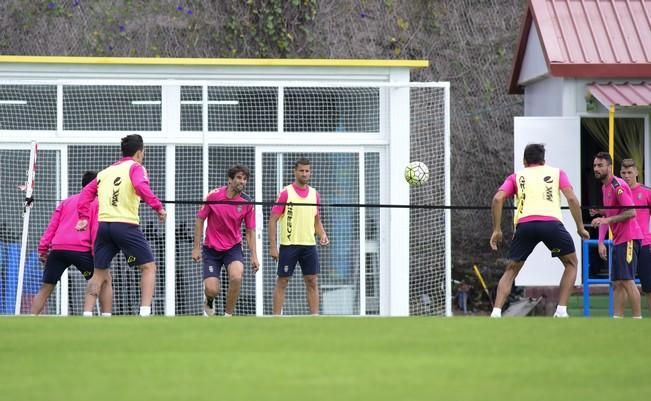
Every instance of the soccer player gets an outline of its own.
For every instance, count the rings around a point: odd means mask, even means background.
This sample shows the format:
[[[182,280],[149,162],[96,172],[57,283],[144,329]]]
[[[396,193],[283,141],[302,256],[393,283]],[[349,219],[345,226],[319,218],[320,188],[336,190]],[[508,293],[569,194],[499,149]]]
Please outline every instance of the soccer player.
[[[638,274],[642,287],[642,291],[647,295],[647,305],[651,313],[651,234],[650,229],[651,193],[651,188],[637,183],[638,173],[636,162],[632,159],[624,159],[621,164],[620,175],[622,179],[626,182],[631,189],[634,206],[647,206],[644,208],[636,208],[636,219],[644,237],[641,243],[638,258]],[[603,247],[603,242],[599,244]]]
[[[564,266],[564,272],[561,278],[559,300],[554,317],[567,317],[567,303],[576,278],[578,261],[572,237],[566,230],[561,220],[560,193],[562,192],[567,201],[579,235],[582,239],[589,239],[589,234],[583,226],[580,205],[567,176],[563,170],[545,164],[545,149],[543,144],[528,144],[524,151],[524,169],[508,176],[495,195],[492,202],[492,212],[493,230],[490,240],[490,246],[495,251],[502,240],[501,221],[503,204],[507,198],[515,195],[517,208],[514,218],[516,227],[509,254],[509,262],[499,282],[494,306],[491,317],[501,318],[501,309],[510,291],[515,278],[537,244],[542,241],[551,252],[552,257],[558,257]]]
[[[320,196],[316,189],[308,185],[311,176],[310,161],[302,157],[294,165],[294,171],[295,181],[281,191],[271,211],[268,232],[270,244],[270,255],[273,259],[278,261],[277,278],[273,298],[272,311],[274,315],[280,315],[284,304],[285,292],[290,278],[293,274],[297,263],[300,263],[307,294],[307,302],[312,315],[319,315],[319,293],[317,279],[320,267],[315,238],[315,234],[319,236],[319,244],[325,246],[329,244],[329,240],[322,224],[317,206],[320,202]],[[280,250],[277,246],[277,223],[280,219]],[[301,204],[310,204],[303,206],[296,206]]]
[[[42,312],[46,302],[64,272],[69,266],[74,265],[82,274],[85,279],[89,280],[93,275],[93,259],[92,250],[97,228],[97,201],[92,202],[90,206],[89,225],[89,230],[81,232],[74,229],[77,218],[77,207],[80,194],[75,194],[62,201],[52,214],[49,225],[40,240],[38,247],[39,258],[45,265],[42,281],[43,283],[32,303],[32,314],[37,315]],[[101,312],[103,316],[111,316],[112,290],[110,283],[101,287],[100,296]],[[82,189],[97,176],[95,171],[86,171],[82,177]]]
[[[161,202],[151,191],[147,172],[142,164],[144,157],[144,145],[142,137],[136,133],[122,138],[121,147],[123,158],[98,173],[97,177],[82,190],[77,208],[79,219],[75,228],[82,231],[87,229],[90,213],[89,207],[93,199],[98,198],[99,222],[94,249],[95,272],[87,286],[84,310],[84,316],[92,316],[92,309],[101,287],[106,283],[110,283],[109,267],[114,256],[121,250],[130,266],[137,265],[141,270],[141,297],[140,316],[150,316],[155,282],[156,266],[151,248],[140,229],[139,222],[139,207],[141,198],[155,210],[162,223],[166,217],[166,212]]]
[[[235,165],[228,170],[227,174],[228,180],[227,185],[212,190],[206,197],[207,202],[199,210],[195,221],[194,242],[192,253],[192,259],[198,263],[203,257],[203,276],[205,297],[204,310],[204,316],[214,315],[214,298],[219,294],[220,284],[220,275],[222,266],[226,266],[229,278],[229,284],[226,301],[224,315],[228,317],[232,316],[240,292],[244,265],[244,260],[241,243],[242,239],[241,226],[245,222],[247,243],[251,254],[252,269],[255,274],[259,268],[256,246],[255,229],[256,225],[254,205],[244,203],[252,201],[251,197],[243,192],[245,186],[250,176],[248,168],[241,165]],[[208,222],[203,248],[201,246],[204,230],[204,222],[207,218]],[[211,203],[209,202],[229,201],[242,203]]]
[[[640,294],[634,281],[640,249],[640,243],[644,236],[636,218],[638,212],[630,207],[635,206],[631,189],[625,180],[614,176],[612,172],[612,158],[608,152],[600,152],[594,157],[593,167],[595,178],[602,182],[603,205],[607,207],[618,206],[620,208],[606,208],[599,211],[605,217],[597,217],[592,221],[592,225],[599,228],[599,241],[598,248],[601,259],[607,260],[607,250],[603,243],[609,226],[613,234],[613,255],[611,277],[614,288],[614,318],[623,318],[626,295],[630,301],[633,318],[641,318]],[[630,174],[623,162],[621,171]],[[646,210],[646,226],[648,230],[649,215]],[[635,177],[628,178],[635,184]]]

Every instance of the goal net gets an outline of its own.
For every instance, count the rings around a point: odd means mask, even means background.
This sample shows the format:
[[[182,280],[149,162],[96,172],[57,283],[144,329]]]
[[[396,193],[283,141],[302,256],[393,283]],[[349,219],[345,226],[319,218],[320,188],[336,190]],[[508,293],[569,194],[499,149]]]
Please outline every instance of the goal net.
[[[171,212],[165,225],[158,222],[156,214],[144,203],[140,206],[141,228],[153,250],[158,267],[153,306],[153,314],[200,315],[203,310],[202,264],[191,260],[196,213],[210,190],[227,184],[226,170],[235,164],[245,164],[252,172],[245,190],[256,203],[258,255],[263,269],[254,275],[246,240],[243,234],[244,272],[242,287],[235,311],[237,315],[271,314],[277,264],[269,255],[268,228],[271,207],[282,188],[294,182],[293,165],[298,158],[310,159],[312,172],[310,184],[320,192],[320,215],[331,245],[318,248],[321,267],[319,277],[320,313],[331,315],[388,315],[389,296],[404,298],[410,315],[444,315],[450,313],[450,277],[449,204],[449,86],[440,84],[404,86],[409,100],[408,115],[396,116],[398,123],[390,121],[391,93],[397,87],[389,85],[344,86],[287,84],[241,85],[178,84],[175,98],[168,99],[162,85],[96,85],[72,84],[54,85],[0,85],[0,131],[15,135],[0,142],[0,181],[7,190],[0,194],[0,263],[2,278],[0,314],[12,314],[19,267],[14,258],[20,247],[24,194],[19,187],[25,184],[29,161],[29,145],[14,134],[30,130],[40,131],[38,161],[24,267],[22,313],[29,313],[31,300],[41,285],[42,267],[35,250],[59,201],[81,191],[81,178],[86,170],[100,171],[121,158],[118,139],[129,133],[141,133],[145,141],[145,164],[153,190]],[[113,314],[137,314],[140,303],[140,272],[118,254],[111,264],[114,290]],[[74,267],[69,268],[47,303],[44,314],[81,315],[86,281]],[[404,161],[421,161],[429,167],[430,181],[419,187],[408,187],[400,171],[389,169],[393,155],[388,132],[391,127],[400,127],[409,146]],[[286,292],[283,315],[309,314],[301,270],[298,266]],[[216,312],[223,315],[228,283],[227,269],[222,269],[220,295],[216,299]],[[409,248],[398,249],[390,242],[390,234],[403,232]],[[392,205],[386,201],[394,190],[409,194],[405,203]],[[390,272],[409,279],[405,289],[392,284]],[[396,219],[394,212],[410,206],[407,219]],[[390,264],[391,253],[405,254],[403,262]],[[62,96],[62,113],[57,112],[57,97]],[[176,101],[175,114],[164,108]],[[169,127],[176,127],[178,133],[167,134]]]

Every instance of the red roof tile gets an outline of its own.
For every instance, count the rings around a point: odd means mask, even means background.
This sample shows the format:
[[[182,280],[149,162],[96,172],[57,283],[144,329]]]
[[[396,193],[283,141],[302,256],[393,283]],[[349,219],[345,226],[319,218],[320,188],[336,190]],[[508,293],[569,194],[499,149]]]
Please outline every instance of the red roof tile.
[[[646,106],[651,105],[651,83],[647,82],[641,82],[639,83],[625,83],[621,84],[609,83],[592,83],[587,86],[588,89],[595,98],[606,107],[613,105],[624,106]]]
[[[629,78],[640,78],[651,77],[651,0],[529,0],[511,78],[509,93],[522,93],[522,89],[517,84],[532,21],[535,23],[550,75],[560,77]]]

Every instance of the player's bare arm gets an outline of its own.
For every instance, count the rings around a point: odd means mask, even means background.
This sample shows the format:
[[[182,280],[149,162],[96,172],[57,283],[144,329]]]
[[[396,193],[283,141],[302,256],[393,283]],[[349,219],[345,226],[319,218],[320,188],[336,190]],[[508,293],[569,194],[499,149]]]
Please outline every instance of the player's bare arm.
[[[166,219],[167,215],[166,209],[162,208],[157,211],[157,212],[159,220],[162,223],[164,223]]]
[[[573,190],[572,187],[568,187],[561,190],[567,201],[570,209],[571,214],[575,222],[577,228],[577,232],[580,237],[585,240],[589,239],[589,235],[588,231],[584,227],[581,212],[580,203]]]
[[[257,254],[255,229],[246,229],[246,234],[247,244],[249,249],[251,253],[251,262],[252,270],[255,274],[259,269],[260,265]]]
[[[192,258],[195,262],[199,262],[201,259],[201,245],[203,237],[204,225],[204,219],[196,218],[195,223],[194,236],[192,252]]]
[[[329,243],[329,239],[326,233],[319,216],[315,216],[315,231],[317,235],[319,238],[319,244],[323,246],[327,246]]]
[[[494,196],[492,202],[491,209],[493,230],[491,236],[490,241],[490,245],[493,250],[497,250],[499,245],[502,241],[501,221],[502,217],[502,213],[503,205],[506,199],[505,191],[498,190]]]
[[[281,216],[276,214],[272,213],[269,222],[268,230],[269,244],[269,251],[271,258],[277,261],[279,254],[277,243],[277,222]]]
[[[636,217],[636,213],[634,209],[627,209],[624,211],[616,215],[608,217],[599,217],[592,220],[592,226],[597,227],[601,225],[605,225],[622,222]]]

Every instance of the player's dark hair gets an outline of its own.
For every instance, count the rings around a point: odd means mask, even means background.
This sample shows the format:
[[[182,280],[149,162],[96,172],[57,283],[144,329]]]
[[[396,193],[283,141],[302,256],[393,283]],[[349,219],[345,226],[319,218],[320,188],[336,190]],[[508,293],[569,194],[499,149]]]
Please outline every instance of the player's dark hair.
[[[249,169],[245,166],[241,165],[234,165],[228,170],[227,174],[228,178],[233,179],[234,179],[237,174],[239,173],[243,173],[248,180],[250,177],[250,173]]]
[[[300,165],[304,165],[309,166],[311,165],[310,161],[306,158],[299,158],[294,164],[294,169],[295,169]]]
[[[84,187],[94,179],[96,178],[97,174],[95,171],[87,171],[83,174],[82,179],[82,188]]]
[[[612,158],[609,152],[600,152],[596,154],[594,158],[597,159],[605,160],[606,161],[608,165],[612,165]]]
[[[121,139],[121,149],[123,157],[130,157],[134,155],[138,151],[144,149],[144,144],[142,136],[138,134],[131,134]]]
[[[525,147],[524,152],[524,161],[528,164],[543,164],[545,161],[545,148],[543,144],[537,144],[529,144]]]

